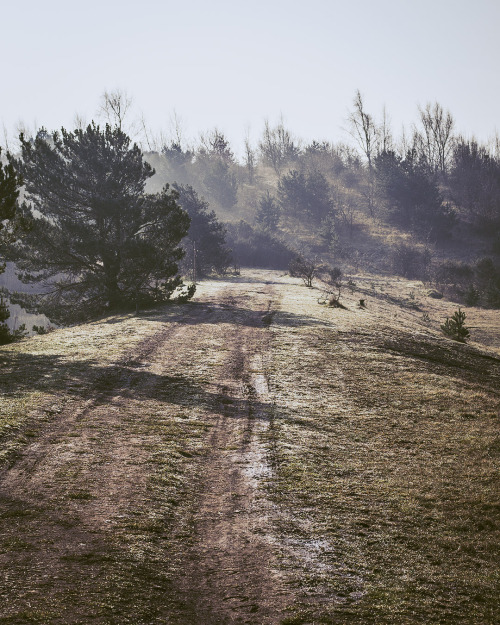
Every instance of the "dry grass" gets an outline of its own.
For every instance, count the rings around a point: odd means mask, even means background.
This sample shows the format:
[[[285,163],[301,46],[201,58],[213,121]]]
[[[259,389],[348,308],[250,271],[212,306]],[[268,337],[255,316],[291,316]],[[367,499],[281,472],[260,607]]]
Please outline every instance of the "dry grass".
[[[498,623],[500,513],[498,479],[500,452],[498,433],[500,372],[500,360],[473,347],[457,345],[415,325],[413,312],[377,296],[367,298],[367,310],[312,312],[312,294],[302,287],[291,287],[275,317],[272,386],[276,402],[274,425],[268,442],[276,466],[276,480],[270,483],[269,492],[282,511],[280,526],[283,538],[282,561],[301,597],[286,623]],[[318,323],[292,327],[280,326],[280,317],[284,320],[293,302],[294,308],[315,317]]]

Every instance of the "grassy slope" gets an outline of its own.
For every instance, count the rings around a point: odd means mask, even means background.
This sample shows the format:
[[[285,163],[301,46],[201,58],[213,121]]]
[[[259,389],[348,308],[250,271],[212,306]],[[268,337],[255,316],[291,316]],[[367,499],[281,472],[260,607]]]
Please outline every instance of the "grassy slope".
[[[316,303],[317,292],[298,285],[297,281],[262,272],[257,278],[272,278],[282,285],[271,324],[272,348],[267,373],[272,398],[273,421],[265,436],[275,473],[265,486],[279,513],[275,522],[282,570],[297,598],[286,623],[496,623],[500,618],[498,603],[499,513],[498,464],[500,453],[498,434],[500,325],[494,313],[472,310],[468,313],[474,336],[494,345],[488,352],[479,345],[461,346],[440,337],[439,323],[454,306],[425,298],[417,283],[357,278],[368,308],[362,311],[355,306],[360,293],[345,296],[348,311],[326,309]],[[190,386],[172,405],[142,402],[140,423],[125,419],[117,426],[148,440],[149,498],[129,506],[127,514],[88,551],[75,550],[66,563],[67,586],[48,604],[39,599],[38,607],[1,619],[1,623],[60,622],[81,585],[89,595],[83,602],[88,612],[80,622],[126,623],[151,623],[167,610],[176,615],[175,595],[164,590],[182,567],[180,544],[191,539],[190,508],[195,501],[196,477],[203,468],[203,452],[210,428],[210,409],[194,404]],[[0,431],[4,460],[10,458],[52,424],[75,397],[88,397],[110,367],[169,322],[168,316],[120,317],[62,330],[1,349],[2,387],[0,402]],[[17,575],[26,570],[44,539],[34,534],[33,542],[19,542],[16,529],[49,511],[24,509],[11,503],[3,507],[0,553],[17,552]],[[177,354],[174,364],[202,390],[209,384],[211,366],[220,356],[207,344],[194,345],[187,360]],[[73,488],[53,504],[58,522],[75,523],[73,507],[97,495],[90,489]],[[26,593],[39,592],[27,579],[23,591],[8,598],[24,605]],[[108,436],[105,421],[95,424],[97,438]],[[420,323],[424,310],[431,315],[431,325]],[[61,485],[72,481],[71,475],[61,476]],[[68,444],[78,428],[60,443]],[[92,574],[102,580],[93,587]]]
[[[348,301],[349,311],[312,309],[312,293],[301,287],[291,286],[272,327],[275,335],[271,378],[276,401],[274,426],[269,439],[278,478],[269,491],[282,510],[283,567],[294,569],[299,603],[287,623],[498,623],[500,510],[498,480],[500,450],[498,432],[500,388],[500,360],[475,348],[442,339],[432,328],[417,323],[422,312],[399,307],[387,299],[391,284],[380,283],[367,298],[367,310],[356,310],[353,297]],[[294,328],[286,327],[287,311],[293,308],[308,320]],[[418,296],[421,310],[432,309],[437,304]],[[498,317],[494,329],[498,349]],[[403,283],[406,289],[414,289],[416,285]],[[399,288],[392,286],[394,299]],[[414,303],[405,297],[401,303]]]

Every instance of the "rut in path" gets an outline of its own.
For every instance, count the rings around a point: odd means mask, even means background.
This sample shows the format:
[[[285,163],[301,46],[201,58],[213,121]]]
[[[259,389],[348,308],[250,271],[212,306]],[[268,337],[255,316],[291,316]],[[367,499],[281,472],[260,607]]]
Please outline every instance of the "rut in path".
[[[220,415],[212,435],[204,469],[203,488],[199,509],[195,514],[196,539],[189,555],[185,585],[189,585],[188,600],[193,609],[192,622],[212,624],[223,623],[280,623],[287,600],[274,558],[270,520],[274,512],[259,486],[260,481],[270,477],[270,469],[266,450],[262,441],[262,434],[268,427],[272,412],[265,370],[266,353],[269,347],[265,321],[269,316],[269,298],[265,296],[260,303],[260,310],[255,310],[255,299],[253,303],[252,318],[241,319],[239,327],[233,324],[228,337],[231,346],[219,383],[221,397]]]

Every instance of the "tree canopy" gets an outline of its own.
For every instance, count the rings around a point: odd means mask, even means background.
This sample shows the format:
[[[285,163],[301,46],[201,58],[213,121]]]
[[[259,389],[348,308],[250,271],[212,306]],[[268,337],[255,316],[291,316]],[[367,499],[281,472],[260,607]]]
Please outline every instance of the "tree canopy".
[[[184,254],[179,244],[188,231],[190,219],[177,202],[178,195],[166,185],[161,192],[153,195],[145,193],[145,183],[155,172],[145,161],[141,151],[120,128],[107,125],[103,130],[93,123],[86,128],[69,132],[64,129],[51,135],[42,130],[31,141],[21,135],[22,158],[10,162],[21,172],[25,185],[27,201],[23,208],[24,217],[31,219],[31,229],[14,248],[14,258],[26,281],[44,281],[48,287],[38,307],[54,319],[82,318],[135,303],[165,302],[182,282],[178,274],[178,263]]]
[[[12,163],[3,164],[0,160],[0,250],[13,232],[14,222],[19,194],[19,187],[21,183],[21,179],[16,172]],[[5,270],[5,264],[0,262],[0,274]],[[0,261],[3,260],[0,254]],[[1,156],[1,148],[0,150],[0,158]]]

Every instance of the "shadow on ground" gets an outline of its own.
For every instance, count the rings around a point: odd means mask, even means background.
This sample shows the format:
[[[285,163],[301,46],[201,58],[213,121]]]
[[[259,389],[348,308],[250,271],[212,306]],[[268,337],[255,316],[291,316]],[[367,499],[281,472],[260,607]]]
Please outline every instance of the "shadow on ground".
[[[255,310],[237,305],[228,297],[227,300],[217,303],[190,302],[181,306],[167,306],[163,308],[139,313],[142,319],[155,322],[174,323],[180,323],[188,325],[227,323],[251,327],[261,327],[271,324],[286,327],[302,327],[306,326],[323,327],[332,327],[334,324],[315,317],[300,315],[289,312],[277,312],[271,308],[267,311]],[[122,319],[111,318],[105,323],[119,323]]]

